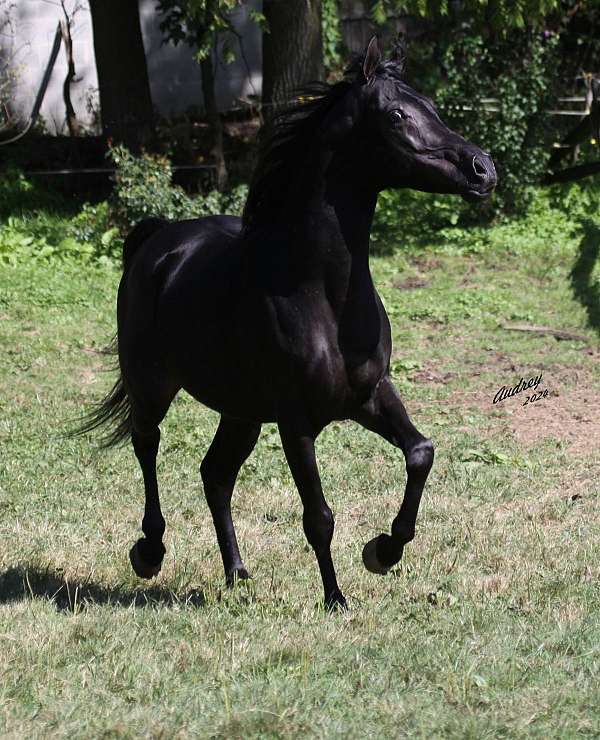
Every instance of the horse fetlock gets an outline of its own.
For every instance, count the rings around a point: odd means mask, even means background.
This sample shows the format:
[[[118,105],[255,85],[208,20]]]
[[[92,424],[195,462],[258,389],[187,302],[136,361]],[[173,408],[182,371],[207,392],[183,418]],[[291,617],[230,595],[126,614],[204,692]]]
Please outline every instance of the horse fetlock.
[[[238,581],[250,580],[252,578],[244,566],[236,567],[227,572],[226,573],[226,585],[230,588],[234,587]]]
[[[325,599],[325,607],[327,611],[331,612],[335,612],[346,611],[348,607],[346,600],[342,593],[339,589],[327,595]]]
[[[394,522],[392,525],[392,539],[403,546],[413,540],[415,535],[415,529],[414,525],[406,524],[402,522],[398,523]]]
[[[162,543],[152,546],[146,538],[140,538],[133,546],[130,551],[129,556],[132,567],[138,577],[146,579],[150,579],[155,576],[160,572],[163,558],[166,551]]]
[[[154,540],[161,540],[166,530],[166,523],[163,517],[154,515],[145,515],[142,520],[142,530],[147,538]]]
[[[364,547],[362,555],[364,564],[367,570],[376,574],[385,575],[395,565],[400,561],[403,553],[403,544],[400,544],[394,539],[387,534],[383,533],[368,542]]]

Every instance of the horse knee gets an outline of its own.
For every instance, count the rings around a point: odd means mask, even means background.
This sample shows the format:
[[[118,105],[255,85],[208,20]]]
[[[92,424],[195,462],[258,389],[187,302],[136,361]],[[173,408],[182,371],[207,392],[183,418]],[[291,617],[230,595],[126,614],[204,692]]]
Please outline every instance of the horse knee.
[[[406,466],[407,472],[419,475],[427,475],[432,467],[434,456],[434,448],[431,439],[423,439],[412,447],[406,456]]]
[[[310,545],[316,550],[329,546],[333,537],[334,527],[334,518],[331,510],[327,504],[314,509],[305,509],[303,517],[303,524],[306,537]]]
[[[201,477],[205,490],[210,487],[215,481],[215,477],[216,472],[215,468],[211,466],[209,458],[204,458],[200,466],[200,473]]]

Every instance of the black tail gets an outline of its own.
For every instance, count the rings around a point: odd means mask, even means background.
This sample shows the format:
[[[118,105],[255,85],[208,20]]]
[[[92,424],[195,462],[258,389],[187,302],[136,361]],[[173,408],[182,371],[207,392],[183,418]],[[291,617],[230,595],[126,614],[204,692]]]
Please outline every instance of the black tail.
[[[131,406],[121,377],[120,376],[112,389],[102,401],[88,414],[82,419],[80,425],[71,431],[71,436],[79,436],[90,432],[104,425],[108,425],[108,429],[100,439],[100,446],[104,448],[115,446],[130,438],[132,429],[131,416]]]
[[[127,270],[135,254],[142,243],[148,239],[151,235],[160,230],[170,222],[160,218],[151,217],[139,221],[126,238],[123,247],[123,270]]]
[[[116,382],[106,397],[87,414],[79,420],[79,424],[67,434],[72,437],[84,435],[104,425],[108,425],[110,427],[100,439],[100,446],[104,448],[115,446],[128,439],[131,435],[131,408],[121,375]],[[114,356],[118,354],[118,339],[116,334],[111,343],[100,352],[104,355]]]
[[[121,375],[114,386],[104,399],[88,414],[81,419],[79,425],[70,432],[70,436],[77,436],[85,434],[105,425],[109,428],[100,439],[100,445],[104,448],[115,446],[130,438],[132,429],[131,414],[131,408],[126,390]],[[123,246],[123,267],[126,272],[138,248],[151,236],[170,222],[159,218],[148,218],[139,222],[128,235]],[[118,355],[118,338],[115,337],[102,354]]]

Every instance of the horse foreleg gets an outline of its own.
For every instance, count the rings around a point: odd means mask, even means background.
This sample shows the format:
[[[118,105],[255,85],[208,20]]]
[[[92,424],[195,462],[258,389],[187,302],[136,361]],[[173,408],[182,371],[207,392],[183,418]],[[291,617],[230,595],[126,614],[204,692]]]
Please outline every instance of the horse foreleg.
[[[330,609],[346,607],[346,601],[338,586],[330,548],[334,530],[334,521],[332,513],[324,497],[317,465],[314,446],[316,436],[307,422],[296,418],[279,422],[279,430],[285,455],[304,507],[303,524],[306,537],[315,553],[323,583],[326,608]]]
[[[360,408],[353,418],[366,428],[379,434],[391,443],[402,450],[406,461],[407,479],[404,497],[398,514],[393,521],[390,534],[383,533],[366,544],[363,551],[363,561],[367,569],[375,573],[384,574],[401,559],[404,546],[414,538],[416,521],[421,498],[425,483],[433,463],[434,453],[432,442],[421,434],[413,425],[396,390],[389,377],[385,377],[379,385],[375,394],[369,402]]]
[[[231,514],[231,499],[236,479],[241,466],[253,450],[259,436],[261,427],[260,423],[243,422],[222,417],[214,439],[201,465],[201,473],[206,497],[212,516],[223,561],[227,585],[233,585],[235,579],[248,579],[249,575],[241,558]]]

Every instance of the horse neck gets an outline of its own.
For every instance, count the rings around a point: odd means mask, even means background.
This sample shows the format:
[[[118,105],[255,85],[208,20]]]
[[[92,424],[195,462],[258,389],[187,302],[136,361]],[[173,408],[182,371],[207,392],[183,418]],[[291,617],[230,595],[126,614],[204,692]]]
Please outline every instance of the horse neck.
[[[309,197],[298,203],[297,213],[301,213],[300,239],[292,241],[294,254],[293,263],[307,276],[308,282],[320,282],[338,322],[340,345],[350,361],[360,362],[373,351],[381,336],[379,307],[369,268],[369,239],[377,198],[377,188],[369,185],[369,180],[365,175],[366,167],[357,166],[357,156],[327,154],[321,157],[320,166],[313,170],[313,179],[308,189]]]
[[[371,186],[357,157],[342,153],[335,155],[327,151],[319,156],[319,165],[313,169],[312,181],[307,184],[305,205],[300,208],[303,237],[297,248],[303,252],[298,258],[321,269],[328,282],[328,293],[338,296],[340,300],[372,288],[369,267],[369,246],[370,234],[377,198],[377,188]]]

